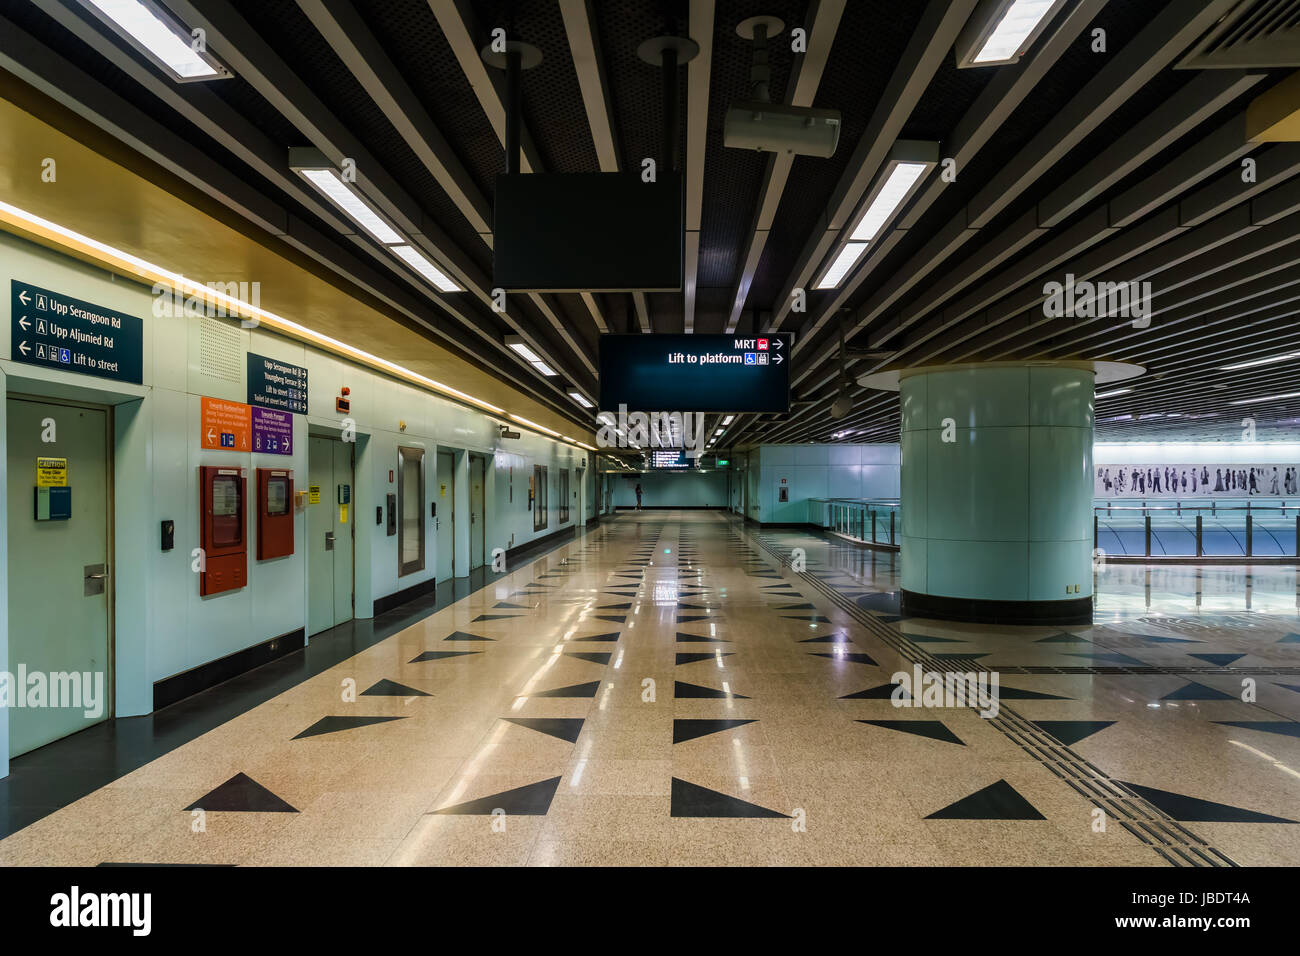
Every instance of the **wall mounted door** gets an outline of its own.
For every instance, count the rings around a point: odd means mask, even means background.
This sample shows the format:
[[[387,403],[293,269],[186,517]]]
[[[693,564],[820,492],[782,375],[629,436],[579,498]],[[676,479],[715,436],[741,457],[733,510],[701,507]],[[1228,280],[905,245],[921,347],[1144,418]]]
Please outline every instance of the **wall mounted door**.
[[[455,577],[454,546],[454,491],[455,459],[453,453],[438,451],[437,456],[437,485],[434,491],[433,500],[437,506],[437,513],[434,522],[435,526],[437,563],[436,582],[442,582]]]
[[[111,717],[111,626],[112,570],[110,560],[112,506],[108,410],[9,398],[7,402],[7,468],[9,673],[20,683],[26,706],[9,706],[9,755],[17,756]],[[38,516],[61,513],[49,497],[42,513],[37,485],[70,487],[69,517],[38,521]],[[34,705],[32,678],[44,674],[45,698],[40,706]],[[37,458],[54,459],[38,477]]]
[[[398,486],[398,578],[423,570],[425,566],[425,484],[424,467],[425,449],[413,446],[398,446],[399,479]]]
[[[469,508],[470,524],[470,571],[483,566],[485,561],[485,528],[486,524],[485,497],[486,462],[483,456],[472,453],[469,457],[469,472],[470,494]]]
[[[312,436],[309,440],[308,457],[307,549],[308,553],[308,637],[353,619],[354,583],[354,534],[355,517],[352,490],[354,486],[353,445],[332,439]]]

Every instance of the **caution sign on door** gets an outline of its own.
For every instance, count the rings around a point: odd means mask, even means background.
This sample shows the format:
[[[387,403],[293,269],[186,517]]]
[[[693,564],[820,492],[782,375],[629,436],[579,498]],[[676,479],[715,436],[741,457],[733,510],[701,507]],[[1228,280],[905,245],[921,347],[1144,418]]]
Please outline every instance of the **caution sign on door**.
[[[59,487],[68,485],[68,476],[67,458],[38,457],[36,464],[37,487]]]

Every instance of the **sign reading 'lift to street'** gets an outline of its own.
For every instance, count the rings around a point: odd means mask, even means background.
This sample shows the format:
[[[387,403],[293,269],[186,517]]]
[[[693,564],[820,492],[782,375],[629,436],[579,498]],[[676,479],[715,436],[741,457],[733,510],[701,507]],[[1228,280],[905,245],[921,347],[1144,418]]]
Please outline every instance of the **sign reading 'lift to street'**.
[[[140,384],[142,380],[143,323],[139,318],[114,311],[59,293],[11,280],[11,358],[15,361],[55,369]]]

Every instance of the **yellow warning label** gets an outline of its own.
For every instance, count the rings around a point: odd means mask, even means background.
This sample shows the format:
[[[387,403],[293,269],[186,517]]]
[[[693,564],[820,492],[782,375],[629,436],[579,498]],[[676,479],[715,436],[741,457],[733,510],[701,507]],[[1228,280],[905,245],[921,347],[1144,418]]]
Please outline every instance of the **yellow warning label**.
[[[67,478],[68,472],[67,458],[38,457],[36,464],[37,487],[47,487],[64,486],[68,484]]]
[[[312,504],[318,504],[321,500],[321,486],[317,485],[309,485],[309,502]]]
[[[339,519],[340,523],[348,523],[348,504],[339,504]]]
[[[440,497],[445,497],[447,488],[447,485],[444,483],[440,485]]]

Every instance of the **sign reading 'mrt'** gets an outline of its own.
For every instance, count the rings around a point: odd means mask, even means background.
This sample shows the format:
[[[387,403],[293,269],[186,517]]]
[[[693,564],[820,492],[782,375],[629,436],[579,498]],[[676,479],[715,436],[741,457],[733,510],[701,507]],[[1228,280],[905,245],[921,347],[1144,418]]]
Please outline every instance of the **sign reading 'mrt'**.
[[[142,319],[12,279],[11,284],[11,357],[15,362],[140,384],[142,380],[143,324]]]

